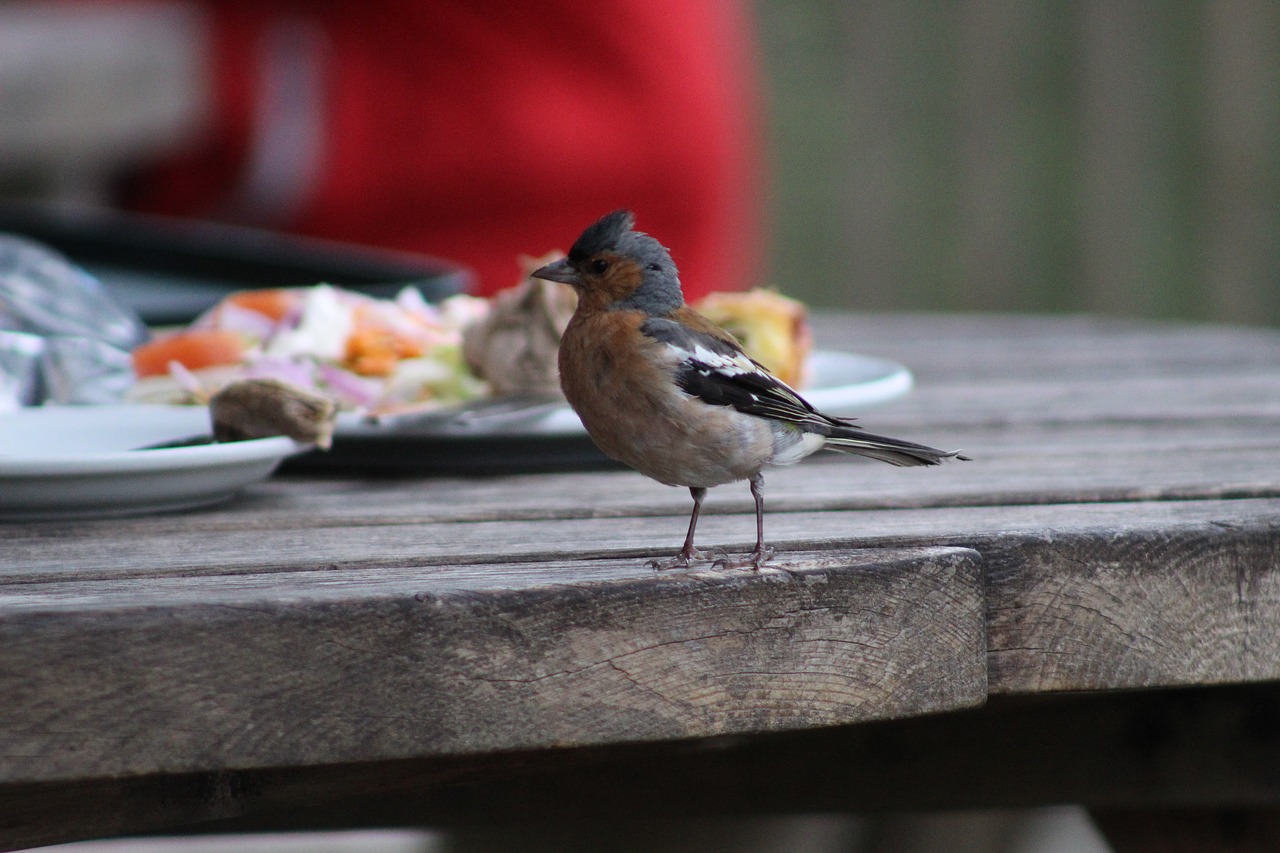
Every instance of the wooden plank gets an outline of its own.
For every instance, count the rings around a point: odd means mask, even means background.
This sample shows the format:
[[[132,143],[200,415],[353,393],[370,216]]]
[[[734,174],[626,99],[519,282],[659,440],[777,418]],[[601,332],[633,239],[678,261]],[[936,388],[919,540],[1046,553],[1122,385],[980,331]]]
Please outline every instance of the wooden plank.
[[[676,551],[686,529],[682,511],[680,516],[574,518],[545,521],[504,520],[449,523],[372,524],[359,528],[359,535],[343,525],[292,529],[168,529],[143,537],[132,533],[10,541],[4,549],[3,583],[15,585],[5,593],[22,597],[26,583],[174,575],[222,575],[363,568],[371,569],[543,562],[553,568],[575,560],[634,559],[632,571],[638,576],[649,574],[642,561]],[[945,541],[970,547],[991,537],[1054,533],[1096,536],[1100,541],[1127,532],[1222,524],[1247,525],[1274,519],[1280,500],[1269,499],[1193,500],[1053,505],[936,507],[853,511],[776,512],[765,515],[767,540],[785,553],[830,547],[872,547],[890,544],[928,544]],[[754,540],[754,526],[747,517],[712,513],[699,522],[699,543],[704,547],[716,546],[745,552]],[[551,571],[547,583],[573,578],[570,572]],[[487,582],[499,587],[509,580],[498,570]]]
[[[327,763],[684,738],[832,725],[939,711],[982,703],[986,695],[981,559],[966,549],[937,548],[796,555],[786,571],[702,572],[529,588],[424,592],[423,588],[319,602],[264,598],[247,604],[215,600],[202,604],[12,611],[0,628],[0,780],[12,782]]]
[[[824,453],[794,467],[767,471],[767,498],[771,509],[812,508],[820,503],[831,509],[913,505],[951,505],[973,501],[992,503],[991,495],[1011,495],[1007,502],[1067,502],[1132,496],[1153,499],[1215,494],[1233,486],[1266,493],[1280,482],[1280,436],[1271,424],[1218,424],[1208,429],[1202,424],[1163,425],[1155,434],[1148,424],[1076,424],[1040,429],[967,430],[946,436],[948,445],[963,447],[976,461],[920,471],[903,470],[835,453]],[[551,518],[662,513],[683,514],[689,506],[686,491],[661,487],[627,470],[595,473],[475,478],[411,477],[374,479],[303,475],[278,477],[252,488],[238,501],[192,513],[91,521],[0,524],[0,533],[7,542],[124,530],[220,527],[311,526],[339,518],[354,524],[377,519],[417,521]],[[730,485],[712,491],[718,503],[751,508],[745,487]]]
[[[1261,681],[1280,678],[1280,514],[1250,522],[1220,520],[1195,528],[1166,528],[1088,536],[1052,529],[1027,536],[998,536],[978,546],[988,562],[989,675],[992,693],[1019,693]]]
[[[1274,370],[1280,363],[1280,333],[1274,329],[1105,318],[1083,315],[1043,316],[1004,314],[823,314],[812,317],[817,346],[900,360],[915,372],[923,388],[955,380],[981,382],[990,379],[1038,379],[1043,382],[1071,379],[1215,374],[1225,376],[1264,369]]]
[[[809,512],[821,510],[1206,498],[1222,496],[1263,497],[1280,495],[1280,436],[1249,432],[1251,439],[1204,448],[1173,440],[1153,446],[1148,431],[1138,430],[1130,441],[1118,440],[1098,446],[1093,438],[1080,438],[1080,446],[1064,450],[1023,443],[974,445],[975,463],[946,465],[936,469],[909,471],[832,453],[795,467],[766,472],[766,499],[769,512]],[[271,507],[270,522],[312,526],[342,519],[352,524],[371,521],[486,520],[503,517],[525,519],[669,514],[679,516],[689,511],[687,492],[658,486],[629,471],[597,476],[577,476],[564,479],[513,478],[440,489],[431,480],[374,484],[359,496],[298,481],[278,481],[257,491],[285,498]],[[742,483],[713,490],[708,512],[753,512],[753,503]],[[196,526],[227,524],[231,515],[203,514],[190,520]]]
[[[780,516],[775,519],[783,569],[804,563],[804,549],[849,547],[853,525],[877,531],[865,544],[895,546],[940,543],[977,549],[988,562],[990,690],[995,693],[1131,688],[1280,678],[1280,501],[1274,499],[1095,505],[974,508]],[[144,560],[170,559],[169,552],[141,554],[125,568],[116,560],[101,566],[61,570],[59,560],[37,567],[41,582],[10,585],[0,593],[0,607],[10,614],[100,610],[107,620],[117,611],[151,607],[221,607],[335,606],[347,599],[468,594],[499,590],[514,596],[549,585],[654,580],[641,561],[655,520],[558,522],[539,539],[539,548],[557,548],[550,536],[576,527],[608,537],[616,548],[601,559],[545,563],[530,558],[512,563],[485,563],[471,539],[447,549],[422,526],[373,527],[360,547],[342,556],[335,549],[348,530],[323,537],[326,565],[300,555],[292,565],[283,560],[282,541],[258,530],[240,539],[226,532],[195,541],[205,558],[197,566]],[[252,542],[269,542],[269,563],[235,565],[235,558]],[[585,556],[572,534],[558,547]],[[730,518],[707,518],[711,536]],[[440,553],[450,551],[470,565],[452,565]],[[483,541],[486,524],[465,525]]]
[[[920,389],[913,397],[871,417],[861,419],[865,426],[884,432],[887,424],[902,424],[918,431],[926,423],[929,436],[946,436],[955,427],[989,425],[1007,428],[1053,424],[1147,424],[1156,432],[1160,423],[1197,423],[1209,427],[1218,422],[1252,422],[1261,427],[1280,419],[1280,370],[1231,377],[1217,376],[1122,379],[1106,382],[1086,378],[1049,383],[1036,379],[959,383]]]
[[[128,519],[0,525],[6,547],[0,550],[0,580],[32,579],[45,568],[69,572],[117,561],[137,570],[136,560],[149,552],[168,552],[183,565],[197,564],[206,555],[221,564],[266,565],[292,553],[314,555],[332,539],[342,547],[331,556],[342,563],[356,550],[378,560],[378,552],[406,533],[384,537],[372,530],[350,537],[345,528],[510,521],[508,536],[485,529],[491,540],[535,543],[564,532],[535,533],[529,522],[600,518],[667,518],[661,525],[647,527],[660,543],[678,534],[691,504],[684,490],[665,488],[628,471],[607,473],[473,479],[355,481],[329,478],[281,478],[256,487],[232,505],[199,512]],[[1204,499],[1219,497],[1266,497],[1280,494],[1280,450],[1273,436],[1242,432],[1221,447],[1203,446],[1215,440],[1198,432],[1165,438],[1169,443],[1153,447],[1140,430],[1113,445],[1095,446],[1089,437],[1074,438],[1068,450],[1041,449],[1036,441],[975,449],[976,462],[907,471],[836,454],[768,474],[766,491],[769,531],[776,534],[774,519],[784,514],[922,507],[947,507]],[[706,509],[707,515],[751,513],[753,504],[740,484],[713,490]],[[446,542],[475,531],[468,528],[433,533]],[[263,554],[248,539],[260,532]],[[331,536],[314,529],[344,528]],[[238,554],[219,555],[235,544]],[[182,543],[207,542],[195,550]]]

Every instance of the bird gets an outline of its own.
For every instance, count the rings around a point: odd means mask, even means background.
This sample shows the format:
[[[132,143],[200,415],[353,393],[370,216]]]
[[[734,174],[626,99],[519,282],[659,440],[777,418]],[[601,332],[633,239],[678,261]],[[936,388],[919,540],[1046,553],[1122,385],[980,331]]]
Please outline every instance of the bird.
[[[945,451],[899,439],[868,433],[849,420],[820,412],[791,387],[746,354],[736,338],[685,303],[678,270],[668,249],[652,236],[636,230],[634,213],[617,209],[584,228],[566,256],[532,271],[532,277],[570,285],[579,299],[559,344],[558,364],[561,389],[594,443],[606,454],[661,484],[687,487],[694,503],[684,544],[673,559],[649,561],[655,569],[688,568],[693,561],[713,560],[715,553],[698,550],[693,544],[700,511],[709,488],[746,479],[755,503],[756,544],[743,560],[716,559],[714,567],[760,567],[775,555],[764,541],[763,468],[793,464],[823,448],[874,458],[898,466],[936,465],[947,459],[969,460],[959,451]]]

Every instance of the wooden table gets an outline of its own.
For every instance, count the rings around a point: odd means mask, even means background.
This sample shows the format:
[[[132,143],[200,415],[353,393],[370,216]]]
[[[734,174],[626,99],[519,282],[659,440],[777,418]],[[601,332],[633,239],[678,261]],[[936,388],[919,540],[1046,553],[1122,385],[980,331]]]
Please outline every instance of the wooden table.
[[[833,454],[767,475],[767,536],[783,553],[768,571],[652,572],[643,561],[679,547],[689,496],[622,470],[476,478],[275,477],[218,509],[133,519],[0,525],[0,840],[8,846],[215,822],[212,828],[481,824],[687,814],[735,814],[1086,803],[1121,849],[1175,825],[1180,837],[1275,837],[1271,806],[1280,802],[1280,687],[1280,585],[1280,335],[1276,331],[1071,318],[975,316],[825,316],[816,323],[819,345],[896,358],[914,369],[918,386],[907,399],[865,414],[868,428],[971,453],[973,463],[905,470]],[[746,484],[712,490],[699,542],[747,549],[753,534]]]

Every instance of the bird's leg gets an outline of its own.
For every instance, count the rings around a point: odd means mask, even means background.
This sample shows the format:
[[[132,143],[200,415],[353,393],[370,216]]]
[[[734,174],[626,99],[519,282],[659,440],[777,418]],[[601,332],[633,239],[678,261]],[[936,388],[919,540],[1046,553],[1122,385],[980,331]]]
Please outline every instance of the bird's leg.
[[[690,493],[694,502],[687,534],[681,550],[674,558],[664,561],[652,560],[645,564],[654,569],[687,568],[692,560],[706,560],[710,558],[706,553],[698,551],[694,546],[695,533],[701,506],[707,492],[706,487],[690,487]]]
[[[774,550],[764,544],[764,530],[763,475],[758,472],[750,478],[750,490],[754,499],[756,520],[757,536],[755,547],[749,558],[758,571],[762,563],[766,562],[774,556]]]
[[[740,568],[751,567],[758,571],[764,563],[773,557],[774,553],[773,549],[765,545],[763,529],[763,474],[758,472],[749,478],[750,488],[755,504],[756,528],[757,536],[754,550],[741,561],[731,561],[727,559],[717,560],[714,566],[718,568]]]

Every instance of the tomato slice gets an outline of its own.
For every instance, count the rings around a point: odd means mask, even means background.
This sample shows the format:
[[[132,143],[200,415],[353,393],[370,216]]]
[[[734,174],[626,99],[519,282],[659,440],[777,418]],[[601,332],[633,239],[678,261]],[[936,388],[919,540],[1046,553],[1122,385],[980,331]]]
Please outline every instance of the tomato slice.
[[[135,374],[140,377],[168,374],[170,362],[176,361],[191,370],[220,365],[235,364],[242,360],[249,347],[245,339],[240,334],[228,331],[199,329],[180,332],[163,336],[133,349],[132,356]]]

